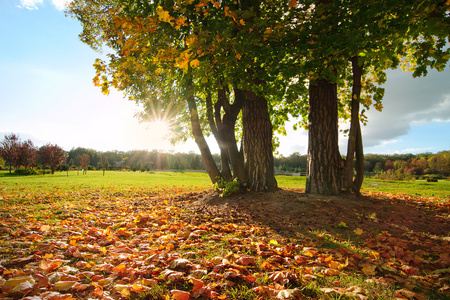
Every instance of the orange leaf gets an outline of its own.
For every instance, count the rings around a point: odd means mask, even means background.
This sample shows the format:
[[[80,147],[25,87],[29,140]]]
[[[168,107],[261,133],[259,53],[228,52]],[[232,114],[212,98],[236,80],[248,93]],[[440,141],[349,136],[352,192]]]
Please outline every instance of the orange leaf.
[[[134,283],[132,286],[131,290],[134,292],[140,292],[144,290],[144,287],[141,285],[137,285],[139,284]]]
[[[40,262],[39,267],[41,269],[46,272],[48,272],[56,269],[60,267],[62,263],[62,261],[58,260],[48,260],[44,261],[44,260]]]
[[[177,290],[172,290],[171,293],[174,300],[189,300],[189,297],[190,293],[188,292]]]
[[[200,280],[193,278],[190,280],[194,285],[194,286],[192,290],[191,290],[192,292],[196,291],[200,289],[204,286],[204,282]]]
[[[113,269],[113,273],[116,274],[123,274],[126,270],[126,265],[122,264],[121,264],[117,266]]]
[[[120,292],[122,297],[127,298],[131,295],[130,290],[129,292],[128,288],[125,288],[120,291],[122,292]]]
[[[289,4],[289,7],[292,8],[297,6],[297,1],[295,0],[291,0]]]

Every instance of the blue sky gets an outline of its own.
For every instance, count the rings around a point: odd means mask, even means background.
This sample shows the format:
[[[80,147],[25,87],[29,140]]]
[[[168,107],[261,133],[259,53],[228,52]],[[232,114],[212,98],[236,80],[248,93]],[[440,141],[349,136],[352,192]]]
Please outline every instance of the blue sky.
[[[134,115],[139,109],[134,103],[126,100],[116,91],[107,96],[102,95],[99,88],[93,86],[94,69],[92,65],[99,55],[77,39],[82,27],[77,21],[65,16],[63,9],[64,0],[0,0],[0,25],[3,29],[0,34],[0,140],[8,133],[18,133],[22,140],[31,139],[38,147],[47,143],[57,144],[67,150],[78,146],[104,151],[112,150],[155,149],[179,152],[198,151],[193,141],[180,145],[172,146],[164,138],[164,130],[154,124],[140,124]],[[426,78],[412,78],[411,74],[395,71],[388,72],[383,112],[369,111],[369,123],[363,129],[365,153],[378,153],[382,154],[436,152],[450,149],[450,67],[443,72],[431,71]],[[305,154],[307,150],[307,132],[288,130],[288,135],[281,138],[280,153],[286,156],[294,152]],[[214,152],[218,151],[212,140],[210,144]],[[344,153],[345,137],[340,142]]]

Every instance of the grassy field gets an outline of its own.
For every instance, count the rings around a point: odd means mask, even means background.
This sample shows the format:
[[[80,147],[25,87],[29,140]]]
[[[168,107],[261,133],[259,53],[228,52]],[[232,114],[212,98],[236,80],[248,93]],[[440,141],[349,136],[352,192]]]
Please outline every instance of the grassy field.
[[[41,186],[58,188],[63,189],[67,188],[82,187],[100,188],[104,187],[125,188],[139,187],[150,188],[161,186],[170,186],[183,187],[193,190],[197,190],[211,188],[211,183],[209,178],[206,173],[200,172],[145,172],[107,171],[103,177],[103,171],[89,171],[84,175],[80,172],[75,171],[65,172],[58,172],[53,175],[21,176],[9,175],[8,171],[0,170],[0,182],[5,185],[15,184],[24,186],[37,187]],[[406,181],[385,181],[366,178],[361,189],[366,192],[370,191],[397,194],[407,194],[412,196],[427,197],[450,198],[450,180],[440,180],[436,183],[428,182],[424,180]],[[305,188],[306,177],[290,176],[281,175],[276,177],[280,188]]]
[[[446,220],[450,215],[448,207],[450,182],[427,183],[422,181],[402,182],[386,182],[367,179],[363,187],[366,201],[345,208],[353,211],[355,217],[340,215],[333,227],[333,232],[341,232],[350,237],[344,239],[332,232],[317,231],[312,224],[291,229],[289,235],[275,231],[264,223],[256,222],[228,207],[193,207],[193,203],[200,191],[212,188],[207,174],[196,172],[113,172],[89,171],[84,176],[75,171],[35,176],[15,176],[0,170],[0,299],[173,299],[182,300],[205,299],[444,299],[450,299],[450,243],[447,235],[431,235],[406,229],[403,234],[381,231],[379,227],[401,217],[403,226],[413,225],[403,213],[407,208],[410,212],[423,211],[418,220],[432,221],[445,232]],[[301,196],[302,202],[315,210],[313,217],[326,223],[333,217],[331,200],[321,199],[310,202]],[[305,177],[277,176],[279,186],[289,189],[305,188]],[[376,213],[363,209],[377,205],[380,209]],[[349,226],[357,219],[358,228]],[[299,212],[307,218],[309,210]]]

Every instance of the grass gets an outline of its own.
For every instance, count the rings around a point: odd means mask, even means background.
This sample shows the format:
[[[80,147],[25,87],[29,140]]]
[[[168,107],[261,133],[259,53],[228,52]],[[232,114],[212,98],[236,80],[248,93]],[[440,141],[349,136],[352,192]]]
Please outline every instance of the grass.
[[[60,188],[64,189],[86,185],[92,188],[101,188],[107,185],[118,185],[125,188],[136,187],[142,187],[149,188],[157,186],[179,186],[203,188],[212,185],[206,173],[198,172],[145,172],[107,171],[103,177],[103,171],[89,171],[84,175],[80,172],[75,171],[63,172],[57,172],[53,175],[15,176],[17,175],[11,174],[4,170],[0,172],[0,182],[7,184],[14,184],[26,186],[31,186],[35,187],[41,185]]]
[[[363,190],[396,194],[407,194],[412,196],[425,197],[437,197],[450,199],[450,180],[440,180],[437,182],[428,182],[425,180],[401,181],[385,181],[374,179],[365,178],[362,188]]]
[[[160,171],[146,172],[107,171],[103,177],[103,171],[88,171],[86,175],[81,174],[76,171],[70,171],[67,177],[67,172],[57,172],[53,175],[18,176],[9,174],[7,170],[0,170],[0,183],[3,185],[19,185],[25,187],[35,187],[44,186],[47,188],[54,188],[63,189],[86,186],[92,188],[101,188],[111,186],[118,188],[130,188],[134,187],[147,188],[152,188],[160,186],[179,187],[184,187],[195,190],[211,188],[211,183],[207,174],[203,172],[158,172]],[[436,183],[425,181],[427,180],[403,181],[384,181],[375,179],[365,178],[362,188],[363,191],[370,191],[397,194],[407,194],[412,196],[450,198],[450,180],[440,180]],[[306,176],[292,176],[278,175],[276,177],[279,187],[288,188],[304,188],[306,183]]]

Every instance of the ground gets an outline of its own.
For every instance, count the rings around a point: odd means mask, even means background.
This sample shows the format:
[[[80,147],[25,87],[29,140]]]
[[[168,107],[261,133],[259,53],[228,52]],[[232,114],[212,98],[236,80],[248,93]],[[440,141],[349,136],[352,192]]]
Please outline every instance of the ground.
[[[218,216],[233,216],[237,218],[245,218],[269,227],[283,237],[294,237],[299,234],[308,235],[314,232],[327,232],[346,239],[357,228],[373,234],[386,231],[394,235],[401,235],[409,232],[424,233],[429,235],[450,236],[450,212],[449,207],[422,201],[414,201],[410,196],[406,199],[387,197],[382,197],[379,193],[375,198],[369,195],[359,196],[352,194],[345,194],[338,196],[307,195],[300,189],[281,189],[272,193],[261,193],[249,192],[228,197],[220,197],[215,191],[207,191],[197,196],[198,200],[189,206],[200,212]]]

